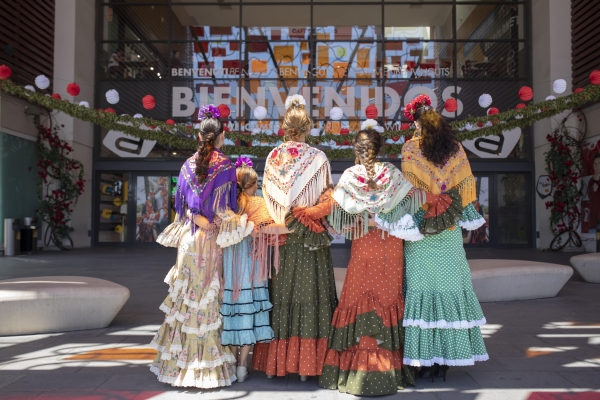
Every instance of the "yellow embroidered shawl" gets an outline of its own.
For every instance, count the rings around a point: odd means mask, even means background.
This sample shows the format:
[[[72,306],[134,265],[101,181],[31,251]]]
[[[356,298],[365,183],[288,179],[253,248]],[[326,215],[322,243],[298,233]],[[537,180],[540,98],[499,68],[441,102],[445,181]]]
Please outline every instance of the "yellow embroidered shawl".
[[[476,188],[475,179],[473,175],[465,151],[459,143],[460,150],[450,158],[446,164],[441,168],[426,160],[420,149],[420,138],[413,138],[404,145],[402,151],[402,173],[414,186],[427,191],[433,194],[439,194],[444,193],[453,188],[457,188],[462,198],[462,203],[464,207],[476,199]]]

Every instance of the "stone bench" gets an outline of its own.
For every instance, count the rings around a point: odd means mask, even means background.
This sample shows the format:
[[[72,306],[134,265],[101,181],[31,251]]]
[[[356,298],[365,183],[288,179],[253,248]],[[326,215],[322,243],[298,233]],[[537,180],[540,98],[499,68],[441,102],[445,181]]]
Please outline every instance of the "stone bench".
[[[0,336],[33,334],[101,328],[107,327],[112,321],[130,296],[129,290],[125,287],[118,284],[97,278],[74,276],[46,276],[42,277],[0,280]]]
[[[487,302],[521,300],[555,297],[572,275],[573,271],[571,267],[563,265],[529,261],[517,260],[478,259],[469,261],[473,286],[475,292],[480,302]],[[334,268],[335,281],[338,297],[341,292],[347,268]]]
[[[570,259],[570,262],[573,267],[582,277],[586,282],[596,283],[600,283],[600,253],[588,253],[575,256]]]
[[[563,265],[521,260],[483,259],[468,260],[470,267],[473,287],[479,301],[484,302],[523,300],[555,297],[572,275],[573,271],[571,267]]]

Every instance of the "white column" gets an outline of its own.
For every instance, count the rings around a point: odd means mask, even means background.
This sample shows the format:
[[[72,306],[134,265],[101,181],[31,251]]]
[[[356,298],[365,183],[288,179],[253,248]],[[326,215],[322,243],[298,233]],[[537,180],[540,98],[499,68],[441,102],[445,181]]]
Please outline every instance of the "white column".
[[[62,98],[78,102],[84,100],[90,103],[90,107],[94,107],[95,33],[95,0],[56,0],[55,13],[55,42],[53,87],[55,92],[60,94]],[[68,116],[62,113],[57,113],[56,120],[65,127],[60,129],[65,139],[70,142],[75,151],[71,156],[84,164],[86,184],[85,191],[80,197],[72,215],[71,226],[76,230],[71,234],[75,247],[87,247],[91,245],[91,240],[87,232],[91,230],[92,212],[92,195],[93,125]],[[75,98],[68,95],[65,87],[72,82],[76,82],[81,88],[80,94]]]

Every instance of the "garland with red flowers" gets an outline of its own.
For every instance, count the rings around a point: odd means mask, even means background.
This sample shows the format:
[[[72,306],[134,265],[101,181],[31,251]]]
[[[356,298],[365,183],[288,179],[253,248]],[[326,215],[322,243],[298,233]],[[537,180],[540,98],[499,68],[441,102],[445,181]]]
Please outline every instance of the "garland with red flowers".
[[[550,145],[550,150],[545,153],[546,170],[549,174],[553,190],[553,200],[545,203],[547,209],[550,209],[550,228],[554,236],[549,249],[559,251],[570,243],[577,247],[581,247],[582,242],[577,230],[581,222],[581,214],[580,203],[584,193],[584,184],[581,179],[583,171],[582,154],[586,131],[585,115],[581,111],[569,113],[546,138]],[[578,122],[583,128],[567,126],[568,119],[577,115]]]
[[[69,224],[70,216],[79,197],[83,193],[85,184],[84,175],[84,168],[82,163],[69,157],[69,154],[73,152],[73,148],[65,141],[59,137],[59,126],[48,128],[40,124],[37,117],[35,122],[39,129],[36,144],[38,159],[38,185],[39,209],[37,210],[39,219],[47,224],[46,231],[44,235],[44,245],[49,246],[51,242],[60,249],[65,250],[73,248],[73,244],[70,234],[74,230]]]

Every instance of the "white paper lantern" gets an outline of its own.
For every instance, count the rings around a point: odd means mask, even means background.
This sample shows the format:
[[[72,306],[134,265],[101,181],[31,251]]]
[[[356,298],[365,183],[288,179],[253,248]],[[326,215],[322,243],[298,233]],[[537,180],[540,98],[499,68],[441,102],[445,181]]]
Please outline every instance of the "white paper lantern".
[[[488,127],[492,127],[493,125],[491,121],[487,121],[485,125],[483,126]]]
[[[193,127],[195,129],[200,129],[200,125],[201,126],[198,122],[197,124],[194,124]],[[135,115],[140,115],[141,117],[141,114],[137,114]]]
[[[258,120],[263,120],[267,115],[267,110],[265,107],[261,106],[257,106],[254,110],[253,115],[254,113],[254,117]]]
[[[377,125],[379,126],[377,126],[373,129],[379,133],[383,133],[385,131],[384,127]]]
[[[519,115],[515,116],[515,119],[521,119],[524,117],[522,115]]]
[[[256,135],[261,133],[262,131],[262,129],[260,128],[254,128],[252,131],[252,135]]]
[[[310,135],[313,136],[319,136],[320,132],[320,129],[316,128],[312,128],[310,131]]]
[[[342,119],[344,114],[342,109],[339,107],[332,107],[329,114],[331,119],[334,120],[340,120]]]
[[[40,75],[35,78],[35,83],[38,88],[43,90],[48,88],[50,84],[50,82],[48,78],[44,75]]]
[[[135,114],[134,114],[133,118],[134,118],[138,119],[143,117],[141,113],[137,113]]]
[[[474,129],[473,125],[472,125],[469,123],[468,123],[465,125],[465,129],[469,131],[472,131]]]
[[[464,131],[465,129],[465,127],[463,126],[461,127],[459,127],[458,130],[460,131]]]
[[[328,144],[329,144],[330,148],[331,146],[332,148],[337,146],[337,143],[335,141],[331,140],[330,140]]]
[[[82,107],[88,108],[90,107],[89,103],[86,101],[80,101],[79,104],[79,106],[84,106]]]
[[[548,96],[544,99],[547,101],[551,100],[555,100],[556,98],[557,97],[551,95],[549,96]]]
[[[487,94],[482,94],[479,98],[478,103],[479,101],[479,105],[483,108],[488,108],[492,103],[492,99],[491,95]]]
[[[117,91],[113,89],[109,90],[108,90],[105,95],[108,103],[113,105],[118,103],[119,101],[119,95]]]
[[[554,81],[553,86],[553,91],[558,94],[564,93],[566,90],[567,86],[567,82],[563,79],[558,79]]]
[[[31,85],[26,85],[24,88],[27,90],[34,92],[36,92],[35,88]]]

